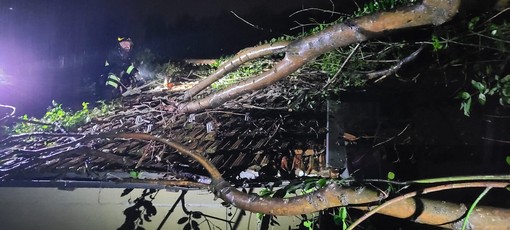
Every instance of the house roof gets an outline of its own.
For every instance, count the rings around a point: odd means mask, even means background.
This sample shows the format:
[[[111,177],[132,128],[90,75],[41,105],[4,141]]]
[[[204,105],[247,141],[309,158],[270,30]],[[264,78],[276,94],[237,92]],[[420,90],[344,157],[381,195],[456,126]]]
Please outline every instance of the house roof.
[[[0,184],[5,186],[108,187],[169,187],[164,181],[173,181],[171,187],[178,187],[183,182],[189,182],[183,187],[198,187],[202,184],[207,184],[209,179],[207,174],[199,164],[191,161],[180,155],[173,149],[160,143],[136,140],[116,139],[96,139],[84,142],[78,141],[84,136],[105,132],[141,132],[172,139],[202,153],[233,183],[279,181],[292,178],[296,175],[317,175],[326,171],[324,160],[326,131],[326,113],[325,104],[320,100],[310,100],[309,90],[319,90],[322,83],[314,82],[320,74],[309,74],[299,78],[287,78],[269,87],[243,96],[225,104],[216,109],[194,114],[175,114],[176,104],[183,95],[183,91],[163,89],[161,79],[155,80],[144,86],[133,90],[134,94],[118,99],[120,107],[78,128],[75,132],[64,134],[60,131],[20,136],[12,136],[0,141]]]

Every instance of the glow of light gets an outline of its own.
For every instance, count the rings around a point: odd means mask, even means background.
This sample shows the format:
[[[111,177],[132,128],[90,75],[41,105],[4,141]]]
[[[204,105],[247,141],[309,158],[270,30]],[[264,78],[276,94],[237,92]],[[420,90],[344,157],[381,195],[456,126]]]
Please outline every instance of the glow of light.
[[[9,39],[0,39],[0,68],[2,69],[0,73],[0,104],[8,104],[17,107],[29,107],[33,106],[34,102],[39,101],[44,98],[44,94],[50,90],[44,87],[50,79],[41,70],[40,58],[37,58],[32,49],[21,42],[16,41],[13,36]]]
[[[143,64],[137,68],[139,72],[138,72],[141,78],[146,81],[153,80],[155,78],[155,74],[154,70],[151,70],[147,65]]]
[[[12,80],[12,76],[10,76],[6,74],[5,73],[1,67],[0,68],[0,86],[3,86],[12,85],[11,78]]]

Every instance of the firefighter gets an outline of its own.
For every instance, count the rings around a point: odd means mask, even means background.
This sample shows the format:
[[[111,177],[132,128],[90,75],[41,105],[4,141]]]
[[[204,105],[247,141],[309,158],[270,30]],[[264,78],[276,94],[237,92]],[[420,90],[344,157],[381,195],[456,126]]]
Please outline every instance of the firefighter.
[[[118,37],[118,46],[108,54],[105,64],[105,71],[102,77],[104,88],[103,98],[107,100],[118,97],[127,90],[128,87],[137,85],[138,81],[137,77],[138,75],[138,71],[134,64],[132,55],[134,43],[130,38],[124,37]]]

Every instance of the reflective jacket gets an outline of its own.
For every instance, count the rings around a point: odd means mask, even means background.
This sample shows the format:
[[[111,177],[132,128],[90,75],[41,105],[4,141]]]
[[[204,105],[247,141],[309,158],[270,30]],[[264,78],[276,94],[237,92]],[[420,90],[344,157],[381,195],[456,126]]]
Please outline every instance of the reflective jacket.
[[[107,73],[106,85],[111,87],[120,89],[125,88],[127,82],[129,82],[129,78],[133,76],[138,72],[133,63],[132,56],[132,49],[129,53],[125,51],[119,46],[108,54],[107,58],[105,62],[106,73]]]

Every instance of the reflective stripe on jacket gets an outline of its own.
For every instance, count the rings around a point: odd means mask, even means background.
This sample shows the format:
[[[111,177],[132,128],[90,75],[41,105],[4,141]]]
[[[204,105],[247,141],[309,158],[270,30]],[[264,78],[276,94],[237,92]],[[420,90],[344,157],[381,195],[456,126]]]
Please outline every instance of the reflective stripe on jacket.
[[[135,68],[133,64],[132,64],[127,68],[126,72],[127,74],[131,74],[132,72]]]
[[[111,72],[108,76],[106,83],[107,86],[112,86],[114,88],[118,88],[121,83],[121,79],[114,74],[112,73]]]

